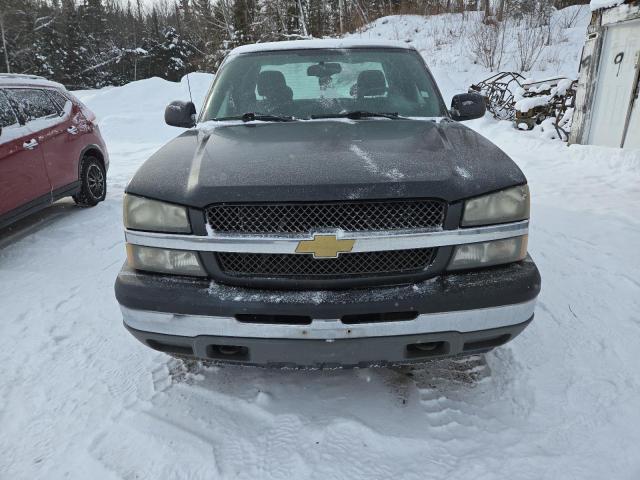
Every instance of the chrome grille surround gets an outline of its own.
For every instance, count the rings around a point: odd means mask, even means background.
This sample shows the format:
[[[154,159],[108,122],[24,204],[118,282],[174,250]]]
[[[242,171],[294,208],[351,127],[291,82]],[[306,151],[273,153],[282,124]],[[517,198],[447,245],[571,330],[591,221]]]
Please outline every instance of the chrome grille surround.
[[[504,239],[527,234],[530,221],[525,221],[479,227],[461,228],[450,230],[402,231],[386,232],[344,232],[339,238],[356,239],[352,252],[363,252],[450,246]],[[190,235],[167,233],[138,231],[127,229],[125,233],[126,242],[133,244],[159,248],[205,252],[284,253],[294,253],[300,241],[314,239],[311,235],[300,234],[292,235],[259,235],[212,233],[205,235]]]
[[[125,236],[128,243],[158,248],[199,252],[209,274],[214,281],[256,288],[306,289],[311,288],[347,288],[365,286],[396,284],[408,281],[417,281],[440,273],[446,266],[448,255],[452,246],[498,240],[528,234],[529,220],[504,224],[452,229],[437,228],[384,231],[367,231],[361,232],[335,231],[275,234],[255,234],[211,231],[209,227],[206,234],[193,235],[125,230]],[[312,254],[297,252],[300,242],[312,240],[318,235],[333,234],[338,239],[348,239],[356,241],[349,255],[368,253],[379,253],[386,254],[396,251],[431,249],[433,255],[425,269],[398,272],[399,267],[386,273],[373,273],[349,274],[349,269],[343,269],[341,274],[332,277],[330,273],[313,277],[305,273],[295,276],[268,276],[258,273],[247,276],[241,274],[247,270],[228,263],[223,271],[219,255],[224,253],[308,257],[306,261],[326,262],[336,259],[314,258]],[[338,258],[348,253],[340,253]]]

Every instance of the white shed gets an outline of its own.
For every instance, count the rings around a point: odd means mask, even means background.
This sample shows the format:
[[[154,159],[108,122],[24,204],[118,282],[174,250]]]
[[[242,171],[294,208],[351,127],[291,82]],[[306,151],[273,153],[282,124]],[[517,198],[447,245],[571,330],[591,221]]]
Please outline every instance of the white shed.
[[[569,139],[569,143],[591,144],[627,148],[640,148],[640,3],[636,0],[623,3],[623,0],[591,0],[592,16],[582,54],[571,133]]]

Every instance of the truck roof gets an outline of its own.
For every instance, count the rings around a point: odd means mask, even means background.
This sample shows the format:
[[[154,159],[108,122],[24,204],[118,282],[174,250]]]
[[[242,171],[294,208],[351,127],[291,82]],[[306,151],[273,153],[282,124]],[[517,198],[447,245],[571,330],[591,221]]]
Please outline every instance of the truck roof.
[[[309,40],[284,41],[276,42],[268,42],[252,44],[237,47],[231,51],[229,55],[233,55],[266,51],[295,50],[324,49],[339,49],[362,48],[398,48],[410,50],[416,50],[412,45],[404,42],[379,40],[363,40],[341,39],[313,39]]]

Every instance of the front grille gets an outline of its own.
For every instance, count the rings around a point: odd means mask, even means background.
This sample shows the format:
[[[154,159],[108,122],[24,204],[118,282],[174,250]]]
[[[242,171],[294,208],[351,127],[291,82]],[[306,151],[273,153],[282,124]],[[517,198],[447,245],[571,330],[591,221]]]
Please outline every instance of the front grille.
[[[216,254],[221,269],[226,275],[250,277],[287,278],[336,278],[404,274],[421,272],[430,265],[436,250],[432,248],[350,253],[344,253],[335,258],[315,258],[311,255],[295,254],[265,254],[220,252]]]
[[[442,227],[445,215],[446,203],[439,200],[428,199],[426,200],[370,201],[323,203],[250,204],[213,205],[206,209],[207,222],[214,231],[256,234],[267,233],[309,233],[325,229],[330,230],[340,229],[348,232],[407,229],[434,229]]]

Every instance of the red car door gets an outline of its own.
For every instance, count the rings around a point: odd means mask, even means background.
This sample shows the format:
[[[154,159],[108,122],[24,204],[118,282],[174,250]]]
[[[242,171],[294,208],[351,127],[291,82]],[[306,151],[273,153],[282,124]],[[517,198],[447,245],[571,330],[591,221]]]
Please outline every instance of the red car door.
[[[5,216],[9,217],[42,203],[47,203],[51,201],[51,188],[45,166],[42,151],[35,137],[28,127],[20,124],[14,110],[8,100],[5,91],[0,90],[0,153],[0,219]]]
[[[78,179],[77,163],[79,156],[79,148],[73,148],[78,144],[75,140],[77,136],[71,133],[71,105],[58,107],[50,95],[45,89],[33,88],[13,88],[8,91],[27,121],[27,126],[33,132],[41,149],[52,190],[55,194],[56,190],[63,189]]]
[[[88,121],[79,105],[75,103],[61,92],[54,89],[45,89],[46,92],[54,102],[60,113],[60,123],[59,134],[50,140],[51,148],[45,148],[44,154],[49,173],[54,190],[69,186],[79,181],[79,161],[81,157],[83,148],[87,145],[86,135],[93,131],[93,124]]]

